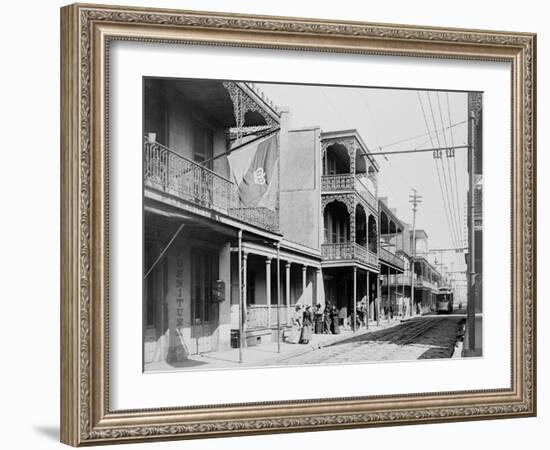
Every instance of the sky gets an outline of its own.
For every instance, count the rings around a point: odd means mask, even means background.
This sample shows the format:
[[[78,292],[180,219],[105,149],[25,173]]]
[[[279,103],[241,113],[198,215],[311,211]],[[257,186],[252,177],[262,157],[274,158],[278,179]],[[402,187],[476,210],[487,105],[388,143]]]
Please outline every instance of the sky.
[[[405,89],[396,89],[259,83],[255,86],[278,106],[290,108],[290,128],[320,125],[322,132],[356,128],[372,154],[383,152],[467,145],[467,92],[421,91]],[[388,197],[388,207],[397,209],[397,217],[412,225],[412,207],[409,200],[413,187],[422,198],[416,217],[416,229],[423,229],[428,233],[430,249],[463,247],[466,242],[465,208],[467,197],[467,149],[456,149],[454,158],[434,159],[432,152],[394,155],[379,155],[376,159],[380,166],[378,181],[379,197]],[[431,262],[443,263],[449,270],[458,271],[465,270],[464,255],[446,252],[431,257]],[[455,274],[456,279],[466,279],[459,274]]]

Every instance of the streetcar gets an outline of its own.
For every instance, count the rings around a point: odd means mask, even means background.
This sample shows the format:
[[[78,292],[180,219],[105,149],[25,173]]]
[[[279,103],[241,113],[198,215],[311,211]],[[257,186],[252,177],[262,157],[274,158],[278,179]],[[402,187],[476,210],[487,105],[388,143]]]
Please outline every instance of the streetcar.
[[[453,309],[453,293],[449,287],[441,287],[436,295],[437,295],[436,303],[437,313],[448,313],[446,314],[452,313]]]

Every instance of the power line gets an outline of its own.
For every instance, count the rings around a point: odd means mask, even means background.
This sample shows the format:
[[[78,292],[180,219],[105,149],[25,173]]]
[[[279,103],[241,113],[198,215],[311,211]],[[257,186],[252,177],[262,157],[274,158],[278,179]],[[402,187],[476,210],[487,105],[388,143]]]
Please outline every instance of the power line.
[[[444,197],[439,169],[436,159],[435,163],[442,200],[445,215],[450,234],[451,234],[451,241],[453,241],[454,246],[454,240],[452,236],[452,231],[450,225],[448,214]],[[421,109],[425,125],[428,132],[429,140],[432,146],[435,147],[435,145],[431,135],[431,132],[422,100],[419,91],[417,91],[417,96]]]
[[[444,197],[444,202],[448,215],[447,220],[449,221],[449,225],[451,229],[452,238],[456,246],[456,227],[453,221],[452,213],[451,208],[452,206],[449,202],[449,193],[444,163],[442,158],[436,158],[435,161],[437,166],[438,159],[441,159],[441,169],[443,173],[443,182],[445,190]],[[426,92],[426,97],[427,97],[434,129],[437,127],[433,107],[431,100],[430,92]],[[439,146],[441,146],[439,135],[435,135]],[[438,170],[438,177],[439,175],[439,168]]]
[[[452,219],[454,220],[454,224],[456,232],[457,243],[460,236],[460,225],[458,213],[458,206],[455,201],[456,196],[453,188],[456,184],[456,182],[453,182],[451,171],[450,155],[447,152],[446,158],[442,160],[442,165],[445,161],[449,179],[451,202],[453,212]],[[441,105],[440,96],[440,92],[437,92],[436,95],[441,123],[442,126],[444,126],[443,115]],[[443,133],[443,136],[446,147],[447,143],[446,133]],[[452,158],[454,161],[454,154]]]
[[[462,224],[463,226],[461,211],[459,198],[458,191],[458,182],[456,166],[456,160],[457,159],[453,158],[453,165],[454,175],[456,186],[456,201],[458,209],[458,217],[461,233],[462,237]],[[449,94],[450,93],[446,92],[447,106],[447,112],[448,116],[449,124],[451,124],[451,116],[449,98]],[[451,141],[451,145],[455,146],[454,145],[454,138],[452,128],[449,128],[449,130]]]
[[[431,148],[427,148],[423,149],[419,148],[392,151],[384,152],[370,153],[371,156],[381,156],[399,154],[409,154],[414,153],[435,152],[451,150],[466,149],[468,148],[468,145],[461,145],[459,146],[439,147]]]
[[[459,125],[467,123],[467,120],[463,120],[465,121],[458,122],[447,127],[442,128],[432,131],[418,135],[406,138],[386,144],[382,146],[378,146],[379,149],[390,147],[395,145],[413,140],[423,137],[428,136],[439,133],[446,130],[451,130],[455,127]]]
[[[453,245],[455,244],[451,227],[448,215],[448,213],[443,191],[439,169],[439,167],[435,159],[435,164],[438,177],[439,186],[442,199],[443,207],[446,219],[450,234]],[[417,96],[421,109],[425,125],[427,130],[429,134],[429,139],[432,147],[436,147],[435,146],[434,142],[431,136],[430,129],[427,118],[423,103],[419,91],[417,91]]]
[[[457,243],[457,233],[456,224],[454,220],[454,211],[452,202],[449,201],[450,196],[449,193],[449,186],[451,183],[451,179],[447,184],[447,173],[444,158],[440,157],[442,158],[436,158],[436,165],[438,159],[440,160],[441,164],[441,170],[443,173],[443,184],[445,187],[445,202],[449,215],[449,219],[450,225],[452,229],[453,237],[456,246]],[[434,127],[434,129],[437,125],[435,118],[434,108],[432,104],[430,92],[427,92],[426,95],[428,98],[428,103],[430,106],[430,110]],[[436,135],[437,141],[441,146],[440,142],[439,135]]]

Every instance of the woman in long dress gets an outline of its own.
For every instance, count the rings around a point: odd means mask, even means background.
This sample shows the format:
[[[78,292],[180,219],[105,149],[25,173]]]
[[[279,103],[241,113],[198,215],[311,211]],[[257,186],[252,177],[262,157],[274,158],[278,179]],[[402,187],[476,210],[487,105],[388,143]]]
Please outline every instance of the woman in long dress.
[[[303,344],[308,344],[312,336],[312,313],[309,306],[307,306],[303,314],[302,331],[301,330],[300,343]]]
[[[295,310],[291,317],[291,326],[292,326],[290,335],[286,342],[290,343],[295,344],[299,343],[301,333],[302,323],[302,315],[300,311],[301,307],[298,305],[296,305]]]
[[[331,317],[332,307],[329,301],[327,303],[324,310],[324,333],[326,334],[330,334],[331,332],[331,321],[332,321]]]
[[[339,316],[339,312],[338,308],[334,305],[330,314],[331,318],[331,330],[333,334],[339,334],[340,332]]]
[[[322,334],[324,330],[324,319],[320,304],[317,304],[313,311],[314,323],[314,333],[317,334]]]

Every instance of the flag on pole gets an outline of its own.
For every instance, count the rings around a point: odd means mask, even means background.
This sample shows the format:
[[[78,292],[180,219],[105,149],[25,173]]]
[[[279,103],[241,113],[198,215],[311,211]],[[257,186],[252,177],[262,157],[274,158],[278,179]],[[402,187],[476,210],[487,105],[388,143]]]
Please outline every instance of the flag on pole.
[[[278,180],[278,161],[279,157],[278,138],[278,132],[265,138],[259,139],[230,153],[227,158],[229,163],[231,175],[238,188],[240,201],[244,207],[262,207],[275,210],[277,202]]]

